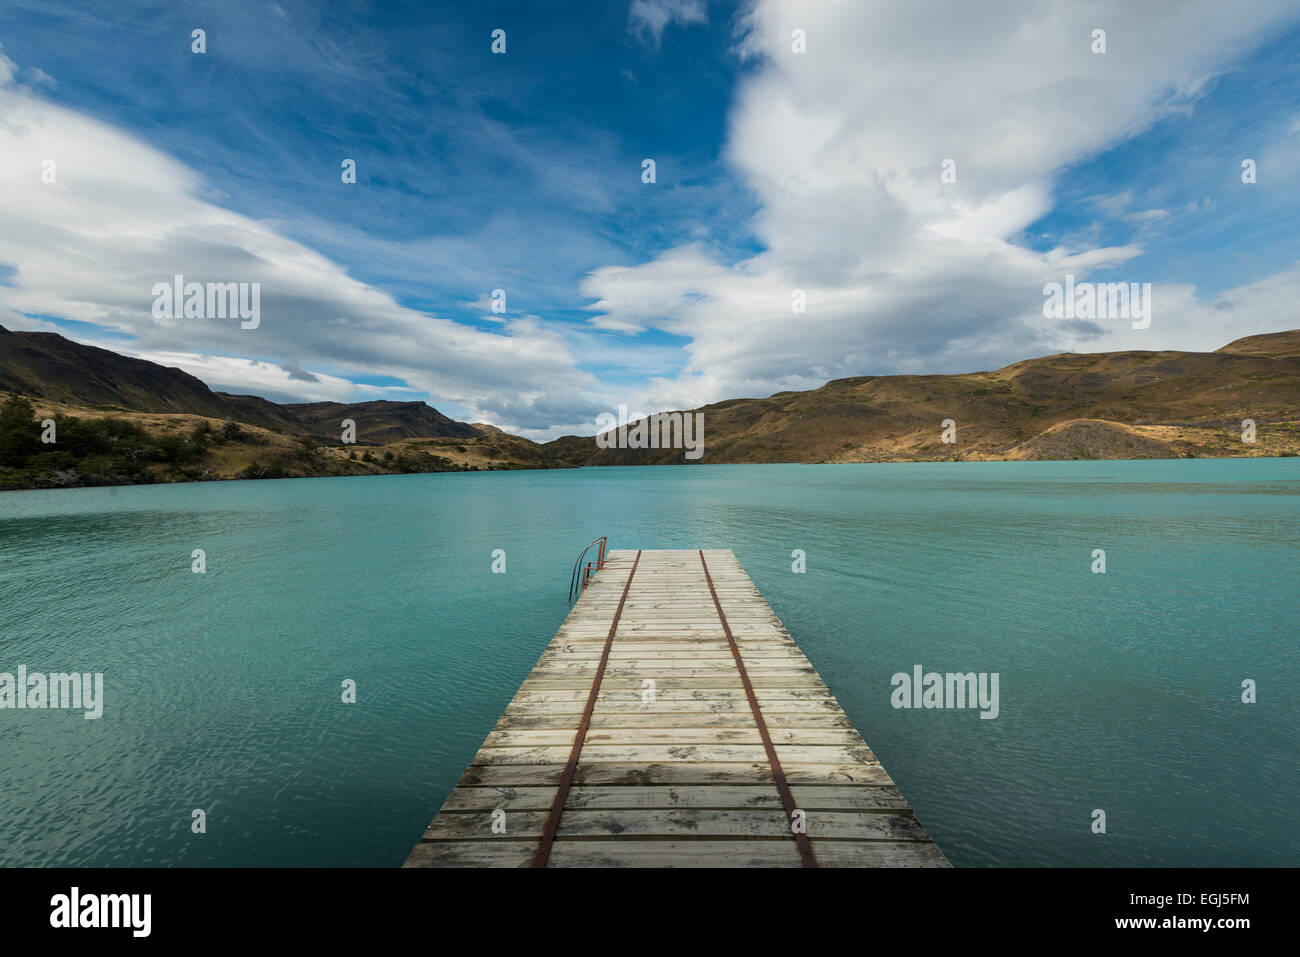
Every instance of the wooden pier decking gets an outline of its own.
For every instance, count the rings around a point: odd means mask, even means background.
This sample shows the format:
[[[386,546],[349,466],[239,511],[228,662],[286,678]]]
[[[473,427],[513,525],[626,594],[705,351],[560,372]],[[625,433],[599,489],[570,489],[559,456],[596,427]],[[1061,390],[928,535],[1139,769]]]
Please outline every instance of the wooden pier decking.
[[[522,866],[949,866],[813,667],[729,550],[637,551],[611,551],[405,863],[407,867]]]

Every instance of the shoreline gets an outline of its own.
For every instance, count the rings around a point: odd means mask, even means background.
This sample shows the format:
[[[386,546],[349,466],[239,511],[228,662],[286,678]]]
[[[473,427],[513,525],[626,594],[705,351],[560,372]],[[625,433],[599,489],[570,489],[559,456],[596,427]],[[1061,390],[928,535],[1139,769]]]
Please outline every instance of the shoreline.
[[[1282,460],[1300,457],[1292,451],[1274,455],[1196,456],[1050,459],[973,458],[933,459],[899,459],[866,461],[808,462],[780,461],[758,462],[624,463],[606,464],[558,465],[544,467],[516,466],[477,467],[423,471],[407,471],[361,472],[323,475],[225,476],[202,479],[171,479],[151,481],[66,485],[41,485],[7,486],[0,483],[0,493],[34,491],[71,491],[81,489],[189,485],[237,482],[260,482],[317,479],[373,478],[404,475],[478,474],[500,472],[538,472],[616,469],[719,467],[723,466],[756,467],[776,465],[816,467],[925,464],[946,465],[973,464],[1052,464],[1094,462],[1098,463],[1256,460]]]

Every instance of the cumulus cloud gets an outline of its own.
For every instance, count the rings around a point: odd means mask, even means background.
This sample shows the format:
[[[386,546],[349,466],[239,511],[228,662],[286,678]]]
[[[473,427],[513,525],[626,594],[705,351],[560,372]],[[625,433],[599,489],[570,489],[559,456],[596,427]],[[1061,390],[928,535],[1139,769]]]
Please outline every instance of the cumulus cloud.
[[[1297,11],[1285,0],[1226,7],[1215,0],[1171,0],[1161,3],[1026,4],[1019,0],[976,4],[757,0],[739,32],[738,51],[754,70],[738,89],[725,154],[760,203],[752,227],[762,252],[737,262],[720,261],[696,243],[682,245],[636,267],[597,267],[584,282],[597,327],[633,333],[654,328],[687,338],[690,360],[680,377],[655,380],[639,404],[660,408],[817,385],[829,377],[882,372],[950,372],[989,368],[1036,354],[1074,349],[1217,347],[1235,336],[1294,325],[1294,314],[1281,307],[1297,273],[1239,291],[1230,310],[1207,308],[1188,287],[1163,286],[1155,291],[1156,316],[1149,330],[1133,331],[1127,322],[1067,323],[1042,318],[1043,286],[1073,271],[1080,280],[1108,269],[1118,280],[1152,281],[1134,265],[1144,248],[1078,243],[1038,252],[1023,243],[1022,232],[1054,207],[1054,188],[1070,167],[1145,130],[1164,116],[1194,108],[1215,76]],[[1108,32],[1108,53],[1091,53],[1091,32],[1102,25]],[[1099,206],[1128,211],[1131,196],[1094,197]],[[793,30],[805,30],[807,53],[792,53]],[[791,309],[795,289],[806,294],[806,314]],[[944,160],[955,163],[956,182],[943,182]],[[1161,210],[1138,211],[1139,218],[1160,219]]]

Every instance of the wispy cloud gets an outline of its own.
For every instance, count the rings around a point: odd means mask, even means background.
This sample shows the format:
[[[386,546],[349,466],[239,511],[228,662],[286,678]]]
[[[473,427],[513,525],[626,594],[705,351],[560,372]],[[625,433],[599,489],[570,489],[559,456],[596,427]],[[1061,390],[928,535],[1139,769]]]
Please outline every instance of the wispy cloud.
[[[664,32],[672,24],[690,25],[706,23],[708,19],[708,0],[631,0],[628,17],[630,30],[637,36],[656,48],[660,45]]]

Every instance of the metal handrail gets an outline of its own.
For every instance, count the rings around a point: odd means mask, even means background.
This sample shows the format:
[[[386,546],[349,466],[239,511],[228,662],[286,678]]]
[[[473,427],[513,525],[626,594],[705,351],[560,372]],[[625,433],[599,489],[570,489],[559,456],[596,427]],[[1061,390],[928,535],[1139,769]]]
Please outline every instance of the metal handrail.
[[[582,550],[575,561],[571,576],[571,580],[569,592],[569,602],[572,603],[576,594],[580,594],[582,590],[586,587],[593,572],[591,561],[584,567],[582,563],[588,551],[594,546],[599,546],[595,569],[598,570],[604,566],[607,538],[603,536],[592,542]],[[579,567],[583,568],[582,573],[579,577]]]

